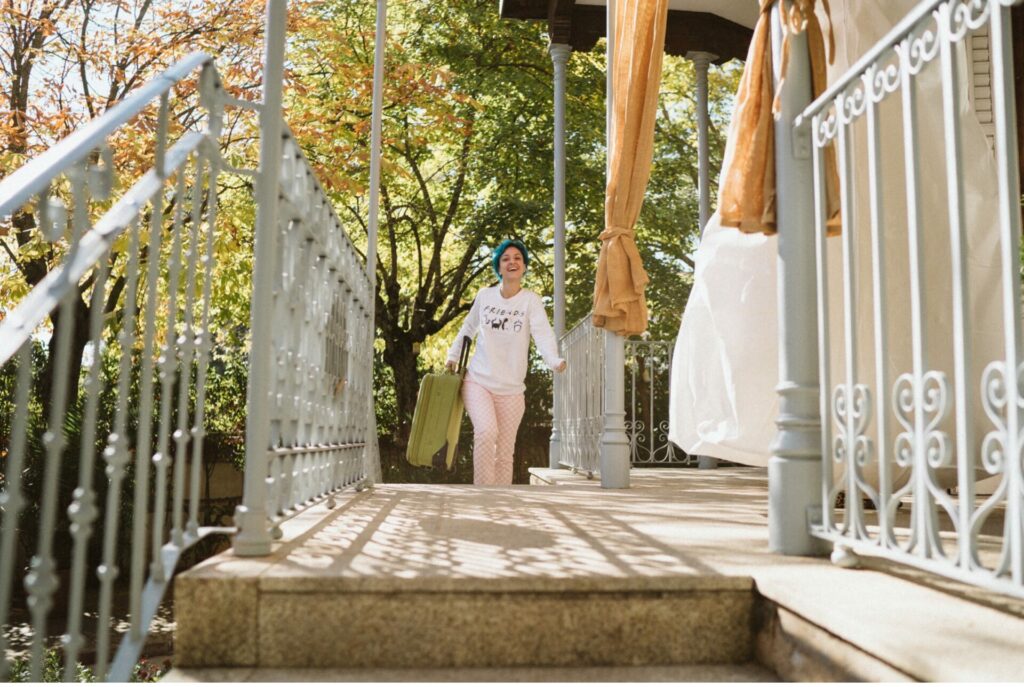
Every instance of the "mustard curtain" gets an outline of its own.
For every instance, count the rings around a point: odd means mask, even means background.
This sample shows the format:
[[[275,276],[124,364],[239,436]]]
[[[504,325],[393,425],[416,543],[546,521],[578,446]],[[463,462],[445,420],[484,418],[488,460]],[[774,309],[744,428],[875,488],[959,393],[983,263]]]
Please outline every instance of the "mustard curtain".
[[[729,132],[730,145],[734,146],[732,162],[720,185],[718,207],[722,225],[736,228],[746,233],[776,234],[776,197],[773,118],[775,110],[770,11],[775,0],[760,0],[760,13],[737,94],[736,104]],[[825,38],[815,12],[816,0],[779,0],[784,36],[807,31],[812,75],[812,91],[815,98],[827,88]],[[828,225],[831,233],[837,232],[840,226],[838,184],[834,149],[830,146],[825,152]],[[788,39],[783,44],[781,71],[784,77],[788,61]],[[834,40],[830,21],[829,40],[829,60],[834,54]],[[826,14],[830,13],[828,0],[821,0]]]
[[[647,329],[648,314],[644,293],[648,278],[635,242],[634,226],[639,214],[649,177],[653,150],[654,127],[660,83],[668,5],[668,0],[618,0],[615,4],[615,40],[611,66],[613,83],[609,176],[606,192],[605,228],[600,236],[601,244],[594,295],[593,321],[595,325],[625,336],[641,333]]]

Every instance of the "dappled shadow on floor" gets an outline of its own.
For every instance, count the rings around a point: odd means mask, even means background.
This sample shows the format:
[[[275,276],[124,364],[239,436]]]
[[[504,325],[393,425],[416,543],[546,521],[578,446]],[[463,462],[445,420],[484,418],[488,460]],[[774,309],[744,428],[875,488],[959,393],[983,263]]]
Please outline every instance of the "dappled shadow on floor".
[[[366,494],[357,495],[305,533],[283,544],[263,578],[428,579],[521,580],[603,578],[653,578],[744,574],[743,568],[769,555],[767,548],[765,471],[758,469],[729,469],[714,474],[675,470],[654,470],[634,480],[634,489],[609,491],[594,483],[554,487],[477,487],[466,485],[379,485]]]

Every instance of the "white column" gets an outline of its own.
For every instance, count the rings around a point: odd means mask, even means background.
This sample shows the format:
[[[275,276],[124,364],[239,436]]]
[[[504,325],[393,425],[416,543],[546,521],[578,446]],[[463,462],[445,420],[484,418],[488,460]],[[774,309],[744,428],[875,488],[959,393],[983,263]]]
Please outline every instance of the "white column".
[[[272,550],[267,509],[267,486],[269,446],[269,416],[272,345],[273,284],[277,242],[279,185],[282,149],[282,101],[287,0],[267,0],[262,105],[259,116],[260,138],[260,157],[256,188],[257,209],[255,231],[251,333],[250,370],[247,391],[246,454],[243,501],[236,509],[234,518],[238,531],[232,544],[237,555],[267,555]]]
[[[553,150],[554,163],[553,200],[554,246],[554,329],[559,340],[565,333],[565,185],[566,172],[565,157],[565,119],[566,67],[572,48],[566,44],[550,44],[549,51],[553,64],[554,143]],[[553,414],[552,431],[549,447],[549,468],[560,468],[561,426],[557,411],[563,391],[562,375],[555,373],[553,380]]]
[[[709,64],[719,56],[706,52],[694,51],[685,56],[694,63],[696,78],[697,122],[698,144],[698,181],[699,203],[699,227],[702,234],[710,215],[709,149],[708,78]]]
[[[685,56],[694,63],[696,82],[698,153],[699,230],[701,239],[710,215],[709,154],[709,141],[708,130],[709,126],[708,103],[708,72],[710,63],[718,56],[707,52],[693,51]],[[698,469],[715,469],[718,464],[718,459],[712,456],[698,455]]]
[[[775,121],[778,244],[779,402],[778,430],[769,461],[769,546],[772,551],[793,555],[824,553],[827,547],[809,534],[809,519],[821,510],[821,435],[816,274],[813,195],[813,171],[810,153],[810,133],[807,127],[798,133],[793,128],[794,119],[811,101],[810,70],[806,34],[790,35],[789,58],[784,89],[780,93],[781,111]],[[782,34],[777,6],[772,9],[772,44],[776,84],[779,79]]]
[[[625,408],[624,337],[605,330],[605,383],[604,394],[605,422],[601,439],[600,473],[602,488],[629,488],[630,453],[628,437],[625,430]],[[607,148],[606,185],[610,175],[611,148],[614,133],[612,111],[614,97],[612,65],[615,46],[615,0],[608,0],[607,13],[606,123]]]
[[[383,75],[385,55],[387,0],[377,0],[377,4],[371,121],[370,180],[368,218],[368,238],[366,258],[366,268],[370,283],[370,319],[371,341],[367,362],[372,372],[374,351],[373,340],[375,336],[375,302],[379,215],[379,195],[381,160]],[[372,387],[366,391],[370,396],[368,403],[368,421],[369,433],[367,445],[364,449],[364,462],[368,484],[380,479],[380,460],[377,439],[377,427]]]

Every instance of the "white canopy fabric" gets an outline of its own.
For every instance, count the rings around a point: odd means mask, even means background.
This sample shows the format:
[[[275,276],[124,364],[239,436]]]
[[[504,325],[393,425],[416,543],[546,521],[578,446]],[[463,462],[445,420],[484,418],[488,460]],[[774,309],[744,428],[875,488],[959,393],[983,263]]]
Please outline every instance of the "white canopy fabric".
[[[776,431],[778,368],[776,238],[721,227],[717,214],[710,219],[695,258],[695,282],[683,316],[673,360],[669,439],[691,454],[709,455],[747,465],[766,466]],[[989,142],[968,104],[966,83],[967,61],[960,53],[960,73],[964,76],[961,105],[969,253],[968,267],[970,295],[967,338],[972,344],[968,395],[976,399],[984,364],[1002,354],[997,217],[996,167]],[[942,119],[937,59],[918,79],[921,169],[926,173],[921,193],[924,209],[926,275],[926,335],[930,369],[942,369],[953,384],[951,283]],[[892,408],[891,385],[900,374],[911,371],[910,291],[904,187],[902,109],[896,93],[881,105],[882,165],[885,183],[885,235],[889,328],[886,361],[890,387],[873,399]],[[875,359],[865,129],[862,125],[854,129],[856,219],[853,223],[859,277],[855,318],[859,369],[857,382],[875,386]],[[913,0],[831,0],[838,52],[829,72],[830,83],[859,58],[917,3]],[[845,378],[844,364],[841,237],[829,238],[832,387]],[[978,442],[991,427],[978,404],[972,410]],[[843,208],[843,232],[851,230],[847,208]],[[733,155],[727,147],[723,169]],[[902,431],[893,417],[891,432]],[[952,418],[942,427],[952,433]],[[869,432],[877,432],[873,415]]]

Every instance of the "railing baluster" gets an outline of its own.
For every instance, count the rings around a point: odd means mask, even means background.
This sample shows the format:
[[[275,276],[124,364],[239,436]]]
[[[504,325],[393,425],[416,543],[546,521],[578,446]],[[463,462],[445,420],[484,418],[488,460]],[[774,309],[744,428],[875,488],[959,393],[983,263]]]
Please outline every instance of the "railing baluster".
[[[182,334],[176,338],[176,346],[180,352],[178,383],[177,426],[173,434],[175,450],[174,467],[171,540],[173,545],[180,548],[184,546],[184,507],[185,485],[189,437],[189,390],[193,378],[192,373],[195,351],[195,336],[194,316],[197,268],[200,251],[200,233],[203,216],[202,208],[203,198],[202,188],[206,170],[205,157],[201,154],[195,158],[195,173],[191,188],[192,210],[190,220],[189,240],[184,255],[186,261],[185,298],[183,313]]]
[[[140,377],[139,423],[136,445],[136,462],[133,513],[132,553],[130,587],[131,638],[141,639],[144,629],[139,625],[142,614],[142,589],[144,581],[146,553],[145,540],[148,508],[150,452],[152,432],[153,384],[153,351],[156,334],[156,315],[159,286],[164,199],[162,187],[151,198],[150,230],[147,245],[147,262],[145,312],[145,324],[141,334],[143,342]],[[169,103],[165,93],[160,100],[156,146],[156,174],[161,179],[167,179],[166,169],[164,164]]]
[[[646,363],[648,374],[649,410],[648,423],[649,421],[648,434],[649,439],[648,448],[648,460],[653,462],[655,458],[655,429],[656,425],[655,406],[656,388],[654,382],[655,378],[654,369],[654,364],[656,343],[647,342]]]
[[[156,479],[151,549],[151,566],[150,573],[157,582],[166,581],[162,554],[167,504],[167,475],[170,461],[169,446],[173,404],[173,389],[179,364],[179,358],[176,344],[178,337],[177,331],[178,297],[181,263],[183,224],[186,186],[186,175],[183,169],[178,172],[175,194],[175,203],[171,230],[172,242],[168,258],[168,297],[165,340],[158,358],[160,386],[160,394],[157,449],[152,456]]]
[[[73,545],[67,632],[63,638],[65,651],[64,682],[74,682],[76,677],[77,659],[85,641],[81,631],[85,585],[87,548],[93,525],[97,517],[96,496],[93,486],[93,475],[96,451],[96,427],[101,383],[103,314],[106,303],[106,285],[110,269],[109,257],[105,256],[98,267],[90,298],[89,341],[92,358],[86,383],[86,405],[83,419],[79,463],[79,484],[73,495],[73,501],[68,509]]]
[[[925,338],[927,334],[925,327],[926,295],[923,283],[926,264],[924,255],[920,182],[918,94],[915,75],[923,66],[926,34],[920,37],[909,37],[901,43],[899,51],[902,63],[901,99],[903,108],[904,168],[906,188],[910,286],[912,359],[912,372],[898,378],[894,393],[903,415],[907,432],[903,434],[913,457],[913,523],[910,550],[918,547],[922,555],[929,558],[943,551],[939,535],[935,500],[930,488],[931,467],[927,443],[931,437],[941,435],[933,428],[938,425],[930,416],[941,419],[949,408],[946,402],[948,386],[944,374],[929,370]]]
[[[26,502],[25,495],[22,490],[22,476],[25,460],[28,429],[29,392],[32,379],[32,343],[31,339],[22,344],[13,362],[18,367],[14,400],[14,412],[9,449],[6,459],[4,488],[0,495],[0,505],[4,510],[4,517],[0,534],[0,626],[6,625],[10,606],[10,597],[15,574],[15,549],[17,542],[20,518]],[[7,659],[7,640],[6,633],[0,632],[0,678],[6,682],[9,678],[10,666]]]
[[[875,68],[867,73],[863,84],[867,95],[866,114],[868,166],[869,216],[871,239],[873,311],[875,354],[875,388],[882,394],[891,387],[887,367],[888,321],[884,299],[888,293],[885,265],[883,187],[884,174],[881,163],[881,134],[878,121],[879,105],[886,94],[885,81],[895,76],[895,67]],[[895,544],[892,520],[896,504],[891,497],[892,493],[889,417],[889,404],[884,401],[884,395],[876,396],[877,457],[879,480],[879,490],[876,507],[879,518],[879,543],[886,548]]]
[[[827,533],[834,529],[834,506],[837,489],[834,485],[834,453],[832,424],[829,420],[831,413],[832,372],[830,351],[831,331],[829,311],[829,268],[827,234],[827,208],[826,171],[824,147],[829,144],[831,129],[837,125],[838,116],[834,110],[827,113],[817,113],[812,120],[812,153],[815,235],[819,362],[819,376],[821,387],[819,405],[821,421],[822,473],[822,527]]]
[[[191,536],[198,537],[200,473],[203,463],[203,452],[205,436],[205,408],[207,372],[213,344],[209,321],[214,262],[215,232],[217,201],[217,186],[219,167],[217,156],[210,154],[208,158],[206,232],[206,242],[205,253],[201,259],[204,277],[202,291],[202,311],[199,329],[196,333],[197,362],[196,381],[196,408],[191,434],[193,448],[191,461],[189,515],[187,530]],[[210,146],[214,147],[218,131],[215,127],[211,132]]]
[[[114,427],[108,438],[103,454],[108,478],[107,497],[103,530],[104,534],[102,561],[97,571],[100,587],[97,620],[96,674],[106,678],[109,657],[110,621],[114,582],[119,574],[116,558],[120,519],[119,512],[122,485],[126,467],[130,460],[127,435],[129,392],[131,381],[132,355],[135,345],[136,310],[139,269],[140,237],[141,231],[136,218],[129,228],[130,244],[126,268],[125,306],[119,338],[120,354]]]
[[[945,140],[946,177],[951,256],[954,369],[954,400],[956,432],[958,507],[954,525],[958,533],[958,565],[968,571],[974,566],[973,543],[970,528],[970,519],[974,498],[974,462],[973,457],[974,433],[971,425],[970,384],[971,343],[967,333],[969,295],[968,290],[966,220],[964,210],[964,185],[960,167],[962,157],[959,74],[955,59],[953,5],[945,4],[937,8],[942,86],[942,106]],[[966,38],[967,28],[964,24],[963,29]]]
[[[833,401],[833,409],[838,423],[842,425],[841,443],[836,450],[841,450],[844,463],[846,496],[844,530],[853,536],[866,538],[861,494],[863,482],[860,478],[860,466],[870,458],[872,447],[864,432],[870,416],[871,395],[866,386],[858,383],[858,342],[855,317],[857,309],[857,280],[856,242],[858,217],[853,174],[852,125],[856,109],[862,106],[865,96],[860,84],[852,91],[839,97],[837,107],[839,126],[837,137],[837,149],[841,183],[841,206],[844,210],[843,253],[843,275],[845,383],[839,387]]]

